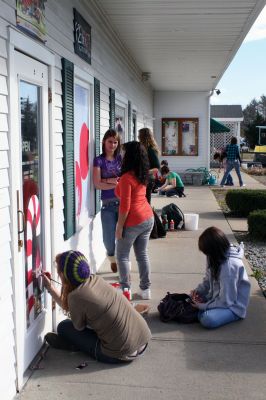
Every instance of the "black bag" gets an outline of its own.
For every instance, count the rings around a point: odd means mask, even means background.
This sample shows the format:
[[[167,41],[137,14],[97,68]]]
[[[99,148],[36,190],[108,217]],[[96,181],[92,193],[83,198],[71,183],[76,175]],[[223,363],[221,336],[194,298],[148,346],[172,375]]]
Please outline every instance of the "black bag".
[[[171,203],[166,206],[162,208],[162,215],[166,215],[169,222],[173,219],[174,223],[175,229],[184,229],[185,225],[184,220],[184,215],[182,211],[176,204],[172,203]]]
[[[191,299],[189,295],[185,294],[171,293],[167,292],[167,294],[160,302],[157,308],[159,312],[160,316],[160,320],[163,322],[175,321],[181,323],[192,323],[198,321],[198,309],[194,307],[190,303]]]
[[[153,208],[154,222],[153,228],[150,235],[150,238],[154,239],[161,238],[166,236],[166,232],[164,227],[161,221],[161,220],[157,214]]]

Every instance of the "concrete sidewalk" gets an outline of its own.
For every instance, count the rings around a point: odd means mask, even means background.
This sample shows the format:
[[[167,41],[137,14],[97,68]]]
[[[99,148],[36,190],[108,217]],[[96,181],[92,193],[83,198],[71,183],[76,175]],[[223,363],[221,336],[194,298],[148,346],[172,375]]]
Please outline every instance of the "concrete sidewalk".
[[[202,278],[205,262],[204,256],[197,250],[197,240],[202,231],[209,226],[214,225],[225,231],[231,241],[235,240],[229,225],[225,219],[209,187],[186,187],[187,198],[171,199],[153,197],[152,202],[157,210],[170,202],[175,202],[185,212],[195,212],[200,214],[199,231],[182,231],[169,233],[166,239],[149,240],[149,250],[152,267],[152,289],[151,312],[146,319],[152,331],[153,338],[144,356],[128,366],[113,366],[101,364],[89,359],[83,354],[49,349],[41,365],[43,369],[35,371],[18,399],[25,400],[48,400],[69,399],[73,400],[98,399],[157,400],[161,399],[174,400],[232,400],[241,399],[264,400],[266,396],[266,302],[254,278],[250,277],[252,284],[252,294],[247,319],[212,331],[205,330],[199,324],[181,325],[175,323],[163,324],[158,320],[157,305],[166,292],[186,292],[195,287]],[[133,293],[138,288],[138,278],[136,264],[132,256],[132,269]],[[105,264],[100,273],[109,280],[115,280],[114,275],[109,273],[109,265]],[[84,360],[88,360],[88,366],[79,372],[74,368]]]

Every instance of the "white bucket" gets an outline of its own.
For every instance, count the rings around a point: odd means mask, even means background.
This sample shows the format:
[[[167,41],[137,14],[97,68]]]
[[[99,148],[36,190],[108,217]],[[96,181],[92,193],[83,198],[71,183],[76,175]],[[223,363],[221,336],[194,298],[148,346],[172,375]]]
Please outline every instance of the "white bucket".
[[[247,163],[243,163],[241,164],[242,168],[247,169],[248,165],[247,167]]]
[[[191,231],[198,230],[199,215],[197,214],[184,214],[185,224],[185,230]]]

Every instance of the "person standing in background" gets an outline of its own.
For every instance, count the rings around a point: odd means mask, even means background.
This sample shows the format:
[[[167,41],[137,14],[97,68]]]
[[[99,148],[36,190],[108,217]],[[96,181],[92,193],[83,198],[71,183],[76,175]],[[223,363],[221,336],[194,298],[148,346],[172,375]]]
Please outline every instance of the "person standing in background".
[[[239,147],[237,144],[237,139],[236,137],[232,137],[231,142],[230,144],[226,146],[225,153],[226,151],[227,162],[226,169],[224,175],[220,184],[220,186],[224,186],[230,172],[231,172],[234,168],[236,172],[239,180],[239,183],[240,187],[246,186],[243,183],[240,171],[241,160],[240,155]]]
[[[221,172],[221,168],[223,168],[225,173],[227,165],[226,155],[225,151],[216,151],[213,157],[214,160],[219,162],[219,173]],[[232,186],[234,185],[232,175],[229,173],[225,182],[225,185],[228,186]]]
[[[143,300],[147,300],[151,298],[150,287],[150,266],[147,249],[150,235],[154,222],[153,212],[146,198],[146,185],[148,181],[149,173],[149,162],[146,150],[142,144],[136,141],[131,141],[123,145],[124,154],[122,164],[121,177],[117,185],[115,192],[120,199],[119,216],[116,231],[116,253],[121,287],[123,291],[126,287],[130,290],[131,283],[129,269],[130,271],[129,256],[132,245],[133,246],[138,266],[140,278],[140,288],[139,295]]]
[[[143,128],[138,131],[139,135],[138,138],[140,142],[146,149],[148,155],[149,163],[149,178],[146,190],[146,196],[149,203],[150,205],[151,201],[151,195],[155,182],[155,176],[158,171],[159,171],[160,167],[160,162],[158,157],[159,155],[159,148],[151,131],[149,128]]]
[[[121,168],[122,158],[120,152],[120,135],[113,129],[109,129],[105,134],[102,141],[102,154],[94,158],[93,178],[94,186],[101,191],[101,198],[102,202],[101,213],[101,217],[104,247],[106,248],[107,256],[111,264],[111,269],[113,273],[117,272],[117,267],[115,255],[115,233],[118,216],[119,201],[115,194],[115,190],[118,179],[121,173]]]

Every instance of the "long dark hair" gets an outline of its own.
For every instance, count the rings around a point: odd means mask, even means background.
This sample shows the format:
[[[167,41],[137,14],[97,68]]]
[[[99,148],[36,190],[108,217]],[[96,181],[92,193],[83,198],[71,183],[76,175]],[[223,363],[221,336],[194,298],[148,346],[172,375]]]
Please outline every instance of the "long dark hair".
[[[112,137],[118,141],[118,145],[115,151],[114,152],[114,157],[115,157],[120,154],[121,146],[121,139],[119,133],[114,129],[108,129],[105,133],[103,138],[102,141],[102,153],[104,156],[106,155],[105,150],[105,141],[110,137]]]
[[[146,149],[140,142],[135,141],[131,141],[126,143],[123,145],[124,155],[122,162],[121,175],[122,175],[129,171],[133,172],[137,180],[142,184],[146,185],[148,181],[149,173],[149,161]]]
[[[216,280],[218,280],[220,272],[221,264],[226,260],[228,251],[230,246],[230,244],[224,232],[219,229],[215,227],[209,227],[203,232],[199,238],[198,244],[199,250],[203,252],[207,257],[208,262],[208,266],[210,269],[212,277]]]

